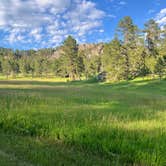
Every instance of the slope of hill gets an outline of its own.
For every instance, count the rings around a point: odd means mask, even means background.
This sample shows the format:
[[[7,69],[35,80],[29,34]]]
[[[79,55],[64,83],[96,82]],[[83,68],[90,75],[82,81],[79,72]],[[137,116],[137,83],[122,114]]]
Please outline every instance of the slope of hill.
[[[79,51],[84,51],[85,55],[89,57],[96,56],[101,56],[103,52],[104,44],[105,43],[100,43],[96,44],[80,44],[79,47]],[[62,48],[61,47],[57,47],[54,52],[53,51],[52,57],[59,58],[61,54],[63,54]]]

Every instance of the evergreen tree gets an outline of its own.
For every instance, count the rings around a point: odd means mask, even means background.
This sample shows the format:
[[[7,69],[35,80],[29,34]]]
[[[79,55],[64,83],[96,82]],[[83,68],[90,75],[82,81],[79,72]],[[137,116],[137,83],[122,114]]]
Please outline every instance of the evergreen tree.
[[[84,60],[85,56],[83,52],[82,51],[78,51],[78,61],[77,59],[78,73],[79,77],[81,78],[81,77],[85,71],[85,67]]]
[[[145,27],[143,32],[145,33],[145,45],[147,49],[148,58],[147,56],[146,59],[146,64],[151,74],[154,76],[155,72],[156,68],[155,70],[157,64],[157,60],[159,57],[159,51],[160,39],[161,31],[157,23],[152,19],[150,19],[146,24],[145,22]]]
[[[121,45],[120,40],[119,42],[118,38],[116,38],[109,43],[105,45],[104,50],[103,56],[102,59],[102,63],[103,69],[107,74],[107,79],[111,80],[115,80],[115,81],[124,79],[125,75],[125,58],[121,53],[122,46]]]
[[[122,46],[121,53],[125,60],[125,67],[124,72],[125,72],[124,76],[126,80],[131,79],[132,77],[131,68],[132,60],[131,56],[130,56],[133,50],[136,49],[137,39],[137,35],[138,27],[135,25],[134,24],[132,20],[128,15],[121,20],[120,21],[118,25],[118,31],[121,32],[123,45]]]
[[[2,70],[4,74],[4,76],[5,74],[8,79],[9,75],[13,72],[13,55],[12,50],[11,52],[10,50],[6,52],[6,56],[3,57],[2,66]]]
[[[43,71],[43,64],[44,60],[43,57],[38,54],[38,55],[35,56],[34,63],[34,72],[36,76],[41,77],[42,77]]]
[[[73,37],[69,36],[68,36],[66,40],[64,41],[63,45],[63,49],[64,55],[63,53],[64,63],[67,69],[67,71],[71,80],[75,80],[78,79],[78,52],[78,46],[76,41]]]
[[[158,55],[157,44],[159,43],[160,37],[160,32],[161,32],[159,27],[157,23],[152,19],[150,20],[146,23],[145,24],[145,30],[144,28],[145,37],[146,45],[148,49],[150,56],[152,56],[156,57]]]
[[[19,66],[20,72],[24,75],[22,76],[27,76],[28,72],[29,74],[30,64],[28,58],[28,56],[24,56],[26,55],[22,56],[19,60]]]
[[[138,27],[135,25],[134,24],[131,18],[132,17],[127,16],[122,19],[120,21],[118,25],[118,31],[121,33],[123,42],[125,45],[134,46],[135,46],[136,42]]]
[[[66,74],[64,70],[63,69],[63,59],[61,58],[55,58],[52,63],[52,67],[51,65],[52,71],[54,76],[61,77],[65,77],[65,73]]]
[[[162,57],[159,57],[156,64],[155,69],[155,73],[159,75],[158,76],[160,77],[160,80],[163,76],[164,75],[166,74],[166,56]]]
[[[154,76],[156,74],[160,76],[160,78],[164,76],[166,71],[165,67],[166,47],[166,26],[162,27],[161,29],[155,21],[151,19],[145,25],[144,30],[140,31],[129,16],[127,16],[120,20],[118,26],[118,30],[120,33],[119,40],[117,36],[110,42],[100,45],[99,50],[96,44],[84,45],[81,47],[79,47],[76,41],[73,37],[69,36],[67,38],[62,45],[55,49],[48,48],[46,49],[41,49],[37,51],[33,50],[13,50],[4,48],[0,48],[0,73],[4,74],[7,78],[11,74],[14,78],[19,72],[25,76],[42,76],[47,77],[52,74],[59,77],[70,77],[71,80],[81,79],[83,77],[89,78],[90,77],[95,77],[102,73],[106,74],[108,80],[112,80],[133,79],[139,76],[144,76],[148,74],[152,74]]]

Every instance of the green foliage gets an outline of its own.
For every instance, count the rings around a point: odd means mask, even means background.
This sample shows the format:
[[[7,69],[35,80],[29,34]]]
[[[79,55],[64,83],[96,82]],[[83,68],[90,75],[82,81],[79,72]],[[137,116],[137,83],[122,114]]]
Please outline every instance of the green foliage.
[[[52,68],[52,72],[53,72],[55,76],[60,77],[65,77],[66,73],[66,72],[63,67],[64,67],[63,62],[63,58],[61,57],[62,58],[54,59],[52,63],[52,67],[50,68]]]
[[[134,78],[133,72],[134,74],[135,72],[135,65],[133,69],[133,66],[136,57],[139,57],[138,53],[135,57],[134,54],[135,54],[137,47],[137,40],[138,36],[137,35],[138,27],[135,25],[134,24],[132,20],[129,16],[126,16],[119,22],[118,29],[121,33],[122,34],[122,38],[123,44],[121,48],[121,54],[124,58],[124,75],[124,79],[126,80]],[[134,57],[134,58],[133,59],[133,55]]]
[[[30,58],[26,56],[23,56],[19,61],[19,68],[21,73],[25,76],[30,72]]]
[[[146,39],[148,50],[150,55],[156,57],[158,55],[157,44],[159,43],[160,37],[161,32],[159,27],[157,23],[152,19],[150,19],[146,24],[145,22],[145,27],[144,31],[146,34]]]
[[[32,50],[23,51],[0,48],[0,72],[2,75],[6,75],[7,78],[11,76],[15,78],[16,77],[21,75],[24,76],[39,77],[43,78],[54,77],[69,78],[69,80],[80,80],[86,78],[87,80],[94,77],[98,77],[101,73],[106,72],[107,80],[111,81],[130,80],[140,76],[145,76],[149,74],[154,75],[152,76],[158,75],[160,78],[165,76],[165,70],[162,64],[162,59],[164,59],[166,50],[166,27],[160,28],[156,22],[152,19],[146,22],[145,25],[144,30],[139,30],[137,26],[134,23],[131,17],[127,16],[120,20],[117,29],[118,35],[116,34],[114,39],[108,43],[92,44],[87,44],[80,46],[78,45],[76,40],[72,36],[68,36],[61,46],[60,46],[55,49],[48,48],[46,49],[41,49],[36,51]],[[99,45],[101,45],[99,50],[95,48]]]
[[[165,76],[166,72],[166,56],[162,57],[159,57],[155,66],[155,73],[159,75],[160,79],[163,77],[164,74]]]
[[[96,78],[98,77],[93,77],[89,78],[89,79],[84,82],[86,83],[98,83],[100,81]]]
[[[84,73],[86,78],[89,79],[87,78],[95,77],[100,71],[101,64],[101,60],[100,57],[95,56],[91,57],[86,57],[85,55],[84,59],[85,69]]]
[[[8,54],[2,58],[1,64],[1,68],[2,72],[6,75],[7,78],[11,73],[13,77],[19,72],[19,67],[18,62],[12,51],[6,53]]]
[[[120,42],[116,37],[114,40],[109,43],[105,45],[104,50],[103,56],[102,59],[103,70],[107,72],[107,79],[109,80],[113,80],[117,81],[118,80],[122,80],[124,79],[125,71],[125,58],[121,53],[122,47]]]
[[[123,42],[126,44],[131,45],[133,46],[136,42],[136,35],[138,28],[136,25],[135,26],[131,18],[132,17],[127,16],[122,19],[120,21],[118,25],[118,31],[120,31],[122,35],[123,39]]]
[[[78,46],[76,40],[70,36],[68,36],[68,37],[64,42],[63,46],[63,50],[64,54],[63,53],[64,64],[66,67],[66,71],[68,72],[69,76],[72,79],[70,80],[74,80],[78,79],[79,75],[78,76],[79,71],[78,73],[79,68],[78,70],[79,65],[78,64],[79,60],[78,55]]]

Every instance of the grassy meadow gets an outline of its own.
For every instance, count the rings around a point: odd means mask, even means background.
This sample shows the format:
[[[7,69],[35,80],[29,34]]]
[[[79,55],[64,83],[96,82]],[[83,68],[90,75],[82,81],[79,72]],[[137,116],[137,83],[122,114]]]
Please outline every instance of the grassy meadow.
[[[9,80],[1,79],[0,84],[0,166],[44,166],[65,165],[111,166],[166,166],[166,80],[137,79],[133,81],[116,83],[92,83],[83,81],[73,82],[66,82],[63,80],[29,79]]]

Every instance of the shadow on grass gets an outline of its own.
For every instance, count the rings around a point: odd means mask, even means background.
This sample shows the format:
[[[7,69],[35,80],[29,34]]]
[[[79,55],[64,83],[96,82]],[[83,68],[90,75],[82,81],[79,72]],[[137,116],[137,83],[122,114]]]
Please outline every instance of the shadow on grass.
[[[134,165],[147,165],[164,166],[165,162],[165,151],[166,145],[165,141],[166,137],[162,130],[160,131],[154,129],[146,131],[134,130],[129,130],[122,128],[102,128],[91,127],[87,128],[83,128],[76,132],[70,133],[70,135],[63,135],[62,137],[48,138],[41,138],[39,139],[34,137],[16,136],[12,135],[0,134],[1,141],[0,142],[0,148],[13,153],[22,160],[23,159],[32,163],[46,166],[58,164],[59,165],[104,165],[102,166],[111,165],[123,166]]]
[[[145,86],[152,85],[157,83],[161,83],[162,84],[166,82],[166,79],[161,80],[157,79],[147,79],[143,80],[144,79],[140,80],[124,81],[123,81],[115,83],[102,83],[102,84],[99,82],[88,80],[77,81],[61,82],[54,82],[44,81],[40,81],[18,80],[0,80],[0,85],[33,85],[44,86],[42,85],[49,86],[60,86],[75,85],[77,86],[82,85],[80,86],[87,85],[97,85],[107,87],[105,86],[116,88],[125,88],[135,86]]]
[[[3,134],[0,130],[0,150],[10,155],[14,155],[18,160],[23,162],[24,161],[28,163],[31,163],[35,165],[46,166],[51,166],[55,165],[60,166],[64,165],[64,166],[68,165],[77,166],[77,165],[82,166],[93,166],[91,165],[98,166],[108,166],[112,163],[114,163],[111,158],[102,154],[98,152],[90,151],[86,149],[79,145],[79,146],[66,143],[62,140],[58,140],[56,141],[52,139],[46,138],[39,138],[24,136],[19,136],[8,134]]]
[[[15,80],[8,80],[10,81],[7,80],[3,81],[5,80],[1,80],[0,83],[0,85],[5,85],[3,84],[8,85],[36,85],[40,86],[44,85],[49,86],[55,86],[62,85],[60,86],[65,85],[72,84],[72,82],[55,82],[41,81],[28,81],[24,80],[26,81],[22,80],[17,80],[19,81]]]
[[[3,125],[7,125],[6,132],[13,133],[10,137],[0,135],[0,147],[6,149],[8,145],[7,151],[13,149],[12,152],[35,164],[48,165],[54,165],[58,163],[60,165],[112,165],[147,165],[164,166],[165,162],[166,136],[164,132],[165,128],[154,128],[153,126],[147,130],[143,130],[138,127],[132,130],[129,128],[117,127],[114,123],[128,123],[143,121],[154,120],[162,122],[162,119],[157,119],[157,115],[165,111],[165,81],[151,80],[141,80],[143,81],[123,82],[115,84],[90,84],[80,82],[64,83],[41,82],[35,81],[30,82],[24,81],[6,81],[0,81],[0,85],[36,85],[40,87],[31,88],[23,91],[30,93],[37,92],[44,96],[48,97],[51,95],[52,99],[46,103],[48,106],[40,112],[22,112],[25,118],[15,118],[17,111],[13,114],[9,114],[10,118]],[[42,129],[47,130],[45,136],[44,140],[39,140],[34,137],[24,137],[14,136],[14,134],[31,135],[38,137],[41,137],[40,130]],[[23,90],[17,88],[12,89],[8,88],[3,88],[0,91],[15,91],[17,95]],[[59,112],[45,112],[51,108],[51,103],[53,108],[58,105]],[[9,106],[14,101],[15,97],[11,94],[9,97]],[[43,89],[40,85],[55,87],[56,92],[49,88]],[[51,127],[56,130],[51,131],[45,124],[49,124],[51,121]],[[31,129],[34,134],[28,133],[23,133]],[[22,98],[20,97],[18,102],[24,103]],[[16,110],[22,108],[20,105]],[[68,85],[75,85],[69,88]],[[62,99],[63,103],[58,104]],[[64,86],[66,88],[60,88],[60,86]],[[103,125],[94,125],[100,123]],[[148,126],[148,123],[143,124]],[[52,139],[49,141],[49,136]],[[3,128],[2,123],[1,124],[1,128]],[[12,106],[10,109],[14,109]],[[39,105],[43,103],[38,103]]]

